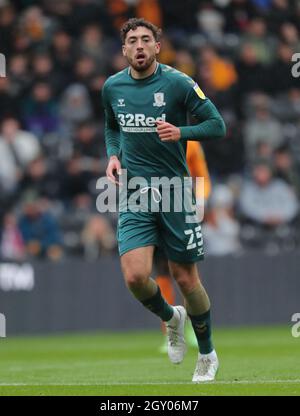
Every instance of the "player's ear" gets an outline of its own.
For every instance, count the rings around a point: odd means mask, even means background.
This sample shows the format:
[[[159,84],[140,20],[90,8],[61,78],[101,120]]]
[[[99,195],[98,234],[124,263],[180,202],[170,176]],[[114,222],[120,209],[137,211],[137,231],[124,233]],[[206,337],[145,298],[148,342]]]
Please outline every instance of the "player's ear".
[[[126,56],[126,48],[125,44],[123,45],[122,46],[122,50],[123,56]]]
[[[161,46],[161,43],[160,42],[156,42],[155,45],[155,50],[156,54],[159,54]]]

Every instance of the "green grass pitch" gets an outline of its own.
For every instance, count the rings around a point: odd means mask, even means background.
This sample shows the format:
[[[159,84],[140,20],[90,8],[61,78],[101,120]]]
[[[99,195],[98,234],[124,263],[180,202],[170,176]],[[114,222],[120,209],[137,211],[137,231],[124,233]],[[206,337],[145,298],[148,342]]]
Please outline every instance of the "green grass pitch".
[[[0,395],[125,395],[132,396],[141,395],[152,396],[167,395],[171,396],[192,395],[300,395],[300,338],[293,338],[289,327],[265,327],[226,329],[214,329],[214,339],[220,361],[220,368],[217,381],[210,384],[193,385],[191,379],[198,351],[190,348],[184,362],[177,366],[169,363],[167,356],[159,353],[158,348],[162,340],[159,331],[112,333],[93,333],[69,334],[40,337],[9,337],[0,339]]]

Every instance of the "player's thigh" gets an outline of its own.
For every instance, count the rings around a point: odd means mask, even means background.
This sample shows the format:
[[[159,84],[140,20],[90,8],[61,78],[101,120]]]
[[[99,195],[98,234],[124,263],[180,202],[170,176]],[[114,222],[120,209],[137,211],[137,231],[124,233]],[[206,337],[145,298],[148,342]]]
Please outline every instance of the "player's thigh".
[[[126,279],[135,280],[151,273],[154,247],[158,244],[157,220],[153,213],[136,212],[132,212],[121,212],[119,216],[118,229],[117,235],[122,268]]]
[[[148,246],[136,248],[127,252],[121,256],[121,265],[124,277],[127,283],[134,283],[138,281],[143,281],[148,279],[151,273],[153,260],[154,246]]]
[[[169,260],[178,264],[193,263],[203,259],[204,255],[203,248],[203,240],[200,222],[191,222],[188,220],[192,217],[186,215],[185,212],[160,212],[160,223],[161,229],[160,233],[165,252]]]
[[[117,235],[119,251],[120,256],[122,256],[126,253],[140,247],[155,246],[159,244],[159,238],[157,226],[157,219],[154,213],[148,212],[133,212],[129,211],[127,212],[120,212],[119,217]]]

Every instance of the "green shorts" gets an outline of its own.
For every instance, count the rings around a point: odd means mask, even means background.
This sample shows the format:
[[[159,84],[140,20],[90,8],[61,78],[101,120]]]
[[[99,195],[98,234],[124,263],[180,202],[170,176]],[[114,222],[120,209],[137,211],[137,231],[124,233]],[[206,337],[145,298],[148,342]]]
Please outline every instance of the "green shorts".
[[[202,260],[204,256],[203,245],[203,240],[200,223],[195,220],[195,212],[191,215],[187,214],[183,209],[182,212],[160,212],[137,212],[127,211],[119,213],[119,218],[117,235],[120,255],[137,248],[153,245],[163,249],[168,259],[178,263],[193,263]],[[189,222],[188,218],[194,218],[193,222]]]

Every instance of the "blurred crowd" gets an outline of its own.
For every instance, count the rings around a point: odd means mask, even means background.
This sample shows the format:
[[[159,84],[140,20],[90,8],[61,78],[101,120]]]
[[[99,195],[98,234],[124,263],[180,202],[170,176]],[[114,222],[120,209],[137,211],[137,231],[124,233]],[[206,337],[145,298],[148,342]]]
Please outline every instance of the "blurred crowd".
[[[116,251],[115,229],[117,220],[114,214],[100,215],[96,210],[96,179],[104,175],[107,163],[103,133],[103,110],[101,102],[101,89],[107,77],[127,66],[120,49],[119,28],[131,16],[143,17],[161,27],[164,33],[159,61],[171,65],[193,77],[223,115],[227,126],[227,139],[203,144],[214,189],[207,205],[203,227],[208,255],[239,254],[246,250],[264,250],[275,254],[283,250],[293,250],[299,248],[300,148],[300,78],[292,76],[293,54],[300,53],[300,0],[217,0],[211,1],[189,0],[0,0],[0,52],[6,56],[8,76],[0,78],[0,258],[20,260],[35,257],[58,260],[66,256],[80,256],[92,260]]]

